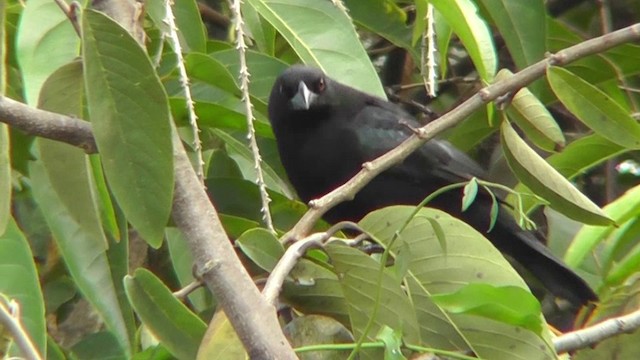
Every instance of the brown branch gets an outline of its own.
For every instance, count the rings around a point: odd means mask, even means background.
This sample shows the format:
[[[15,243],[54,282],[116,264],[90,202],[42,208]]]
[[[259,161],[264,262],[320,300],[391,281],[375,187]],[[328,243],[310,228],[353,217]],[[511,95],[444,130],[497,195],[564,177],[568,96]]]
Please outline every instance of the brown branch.
[[[574,351],[592,346],[608,338],[625,333],[630,333],[640,328],[640,309],[629,314],[607,320],[587,328],[571,332],[554,339],[553,344],[558,354]]]
[[[38,136],[59,141],[82,148],[87,153],[97,153],[97,147],[92,132],[91,124],[86,121],[30,107],[24,104],[6,97],[0,96],[0,121],[21,130],[30,135]]]
[[[640,39],[640,23],[588,40],[560,51],[526,68],[507,79],[496,82],[484,88],[447,114],[419,129],[417,134],[410,137],[399,146],[374,160],[363,164],[363,169],[346,183],[335,189],[321,198],[309,202],[310,209],[290,231],[283,236],[283,241],[303,238],[324,213],[334,206],[342,202],[353,198],[355,194],[377,175],[395,164],[400,162],[427,141],[446,130],[460,123],[469,116],[477,109],[501,96],[518,90],[544,75],[548,66],[553,65],[560,66],[565,65],[584,57],[605,51],[618,45]]]

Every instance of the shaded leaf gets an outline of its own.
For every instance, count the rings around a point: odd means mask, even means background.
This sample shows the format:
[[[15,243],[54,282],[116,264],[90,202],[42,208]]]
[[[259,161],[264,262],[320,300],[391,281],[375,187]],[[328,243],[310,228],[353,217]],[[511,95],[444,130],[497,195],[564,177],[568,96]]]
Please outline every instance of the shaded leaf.
[[[360,222],[360,226],[387,245],[396,235],[408,243],[413,254],[406,280],[406,291],[410,295],[420,328],[422,342],[427,346],[453,350],[472,351],[480,358],[493,359],[531,359],[556,358],[550,343],[550,334],[544,329],[542,335],[506,324],[467,314],[453,314],[436,305],[430,297],[437,294],[456,292],[468,284],[483,283],[499,286],[516,286],[526,291],[527,287],[519,276],[492,244],[473,228],[443,212],[435,209],[423,208],[398,235],[398,231],[414,211],[412,206],[393,206],[370,213]],[[429,221],[430,217],[438,221],[446,233],[447,253],[442,250],[434,230]],[[397,250],[395,244],[391,249],[393,255]]]
[[[554,152],[558,147],[561,148],[565,146],[565,139],[560,127],[541,101],[536,97],[526,88],[522,88],[514,96],[506,110],[510,118],[515,121],[518,125],[537,146],[547,151]],[[503,69],[499,73],[496,79],[506,79],[513,75],[509,70]]]
[[[334,319],[325,316],[317,315],[305,315],[296,318],[284,327],[283,332],[294,348],[305,346],[311,346],[321,344],[330,344],[353,343],[354,339],[348,329],[343,325]],[[330,360],[339,360],[348,358],[350,350],[325,350],[313,351],[297,352],[297,355],[303,360],[323,359]]]
[[[630,114],[603,92],[594,86],[565,69],[551,66],[547,70],[547,78],[554,92],[562,103],[580,120],[595,132],[609,140],[624,147],[640,149],[640,126]]]
[[[405,340],[411,343],[419,342],[420,336],[416,315],[408,297],[403,292],[400,286],[388,270],[383,270],[382,275],[379,263],[361,251],[349,247],[339,242],[331,242],[324,247],[330,257],[343,290],[349,309],[352,330],[356,338],[364,336],[368,339],[374,339],[377,332],[384,326],[388,326],[394,329],[400,329],[404,335]],[[374,313],[373,324],[367,335],[363,333]]]
[[[91,214],[79,214],[75,211],[71,211],[60,197],[51,181],[47,170],[41,162],[32,162],[29,168],[33,189],[34,196],[44,215],[68,270],[80,291],[102,317],[108,327],[116,336],[123,349],[127,351],[131,348],[131,341],[128,337],[128,331],[127,324],[121,309],[106,253],[106,241],[99,227],[95,227],[95,219],[91,220]],[[69,161],[69,165],[73,165],[75,176],[86,174],[86,168],[79,166],[79,161]],[[70,148],[76,151],[75,156],[85,156],[80,149]],[[80,189],[73,189],[78,197],[82,196]],[[69,146],[61,143],[54,143],[54,146]],[[52,170],[59,171],[64,169],[56,167]],[[52,151],[55,147],[51,147],[46,151]],[[60,190],[68,194],[69,190]],[[45,141],[44,138],[37,141]],[[69,152],[66,156],[73,153]]]
[[[146,269],[137,269],[133,276],[127,276],[124,280],[127,295],[134,309],[142,321],[154,335],[172,354],[180,359],[194,359],[206,330],[206,325],[173,295],[169,289],[154,275]]]
[[[505,157],[509,165],[520,181],[549,202],[551,207],[571,218],[591,224],[608,225],[614,223],[602,211],[602,210],[583,194],[575,188],[572,184],[536,153],[518,136],[509,123],[505,121],[501,127],[501,136]]]
[[[199,349],[197,355],[196,359],[201,360],[214,360],[218,359],[222,360],[231,359],[246,359],[247,355],[243,345],[228,319],[226,315],[223,311],[217,311],[210,322]]]

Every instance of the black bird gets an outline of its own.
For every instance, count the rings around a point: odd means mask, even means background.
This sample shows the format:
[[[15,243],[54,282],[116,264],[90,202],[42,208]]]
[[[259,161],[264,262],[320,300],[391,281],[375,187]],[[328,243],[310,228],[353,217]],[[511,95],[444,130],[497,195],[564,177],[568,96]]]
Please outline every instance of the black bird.
[[[421,125],[399,106],[342,84],[328,77],[319,69],[297,65],[291,67],[279,76],[272,89],[269,102],[269,117],[277,142],[281,160],[291,182],[301,199],[306,202],[324,195],[347,181],[361,169],[363,163],[372,160],[395,147],[412,135],[411,127],[417,128]],[[362,189],[352,201],[342,203],[327,212],[325,219],[330,222],[345,220],[357,221],[373,210],[392,205],[416,205],[432,192],[449,184],[485,177],[483,169],[473,160],[446,141],[430,140],[401,163],[383,172]],[[598,299],[587,283],[554,256],[532,233],[521,229],[507,211],[500,211],[495,227],[486,235],[498,249],[509,255],[527,269],[553,293],[578,307]],[[465,212],[461,212],[461,191],[448,191],[434,199],[429,205],[447,212],[461,219],[483,233],[489,228],[491,199],[487,193],[479,192],[473,205]]]

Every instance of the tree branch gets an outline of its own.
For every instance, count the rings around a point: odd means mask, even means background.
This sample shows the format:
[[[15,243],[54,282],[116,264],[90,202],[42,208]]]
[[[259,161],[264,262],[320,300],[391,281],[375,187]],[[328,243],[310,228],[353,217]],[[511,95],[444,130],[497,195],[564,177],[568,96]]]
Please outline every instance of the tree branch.
[[[2,297],[0,300],[0,324],[4,329],[8,331],[16,345],[21,352],[25,359],[32,360],[38,360],[42,359],[22,324],[20,318],[19,306],[17,302]]]
[[[640,328],[640,309],[629,314],[607,320],[590,327],[565,334],[553,340],[553,343],[557,353],[559,354],[589,347],[606,339],[620,334],[632,332]]]
[[[33,108],[19,102],[6,97],[0,96],[0,121],[21,130],[30,135],[38,136],[67,143],[81,148],[87,153],[97,153],[97,147],[92,133],[91,124],[87,121]]]
[[[505,94],[516,91],[544,75],[548,66],[562,66],[587,56],[602,52],[625,43],[640,39],[640,23],[588,40],[560,51],[526,68],[507,79],[496,82],[484,88],[457,107],[438,119],[417,130],[417,134],[412,136],[396,148],[370,162],[363,164],[363,169],[346,183],[320,198],[309,202],[310,208],[293,228],[282,238],[283,242],[303,238],[312,228],[325,212],[341,202],[352,199],[358,191],[380,173],[403,160],[427,141],[446,130],[460,123],[483,105],[488,103]]]

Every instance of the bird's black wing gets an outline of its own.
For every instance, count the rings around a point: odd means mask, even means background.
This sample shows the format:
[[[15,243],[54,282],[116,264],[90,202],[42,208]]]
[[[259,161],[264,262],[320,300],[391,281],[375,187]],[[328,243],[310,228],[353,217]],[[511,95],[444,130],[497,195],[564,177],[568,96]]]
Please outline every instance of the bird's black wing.
[[[446,141],[433,139],[427,142],[401,163],[388,171],[398,176],[405,176],[412,181],[431,182],[436,179],[444,182],[451,183],[467,181],[473,177],[485,178],[485,172],[475,161]],[[353,124],[363,152],[367,154],[372,159],[392,149],[397,146],[413,134],[413,130],[421,126],[413,117],[396,105],[376,98],[368,100],[366,106],[360,110],[353,120]]]

